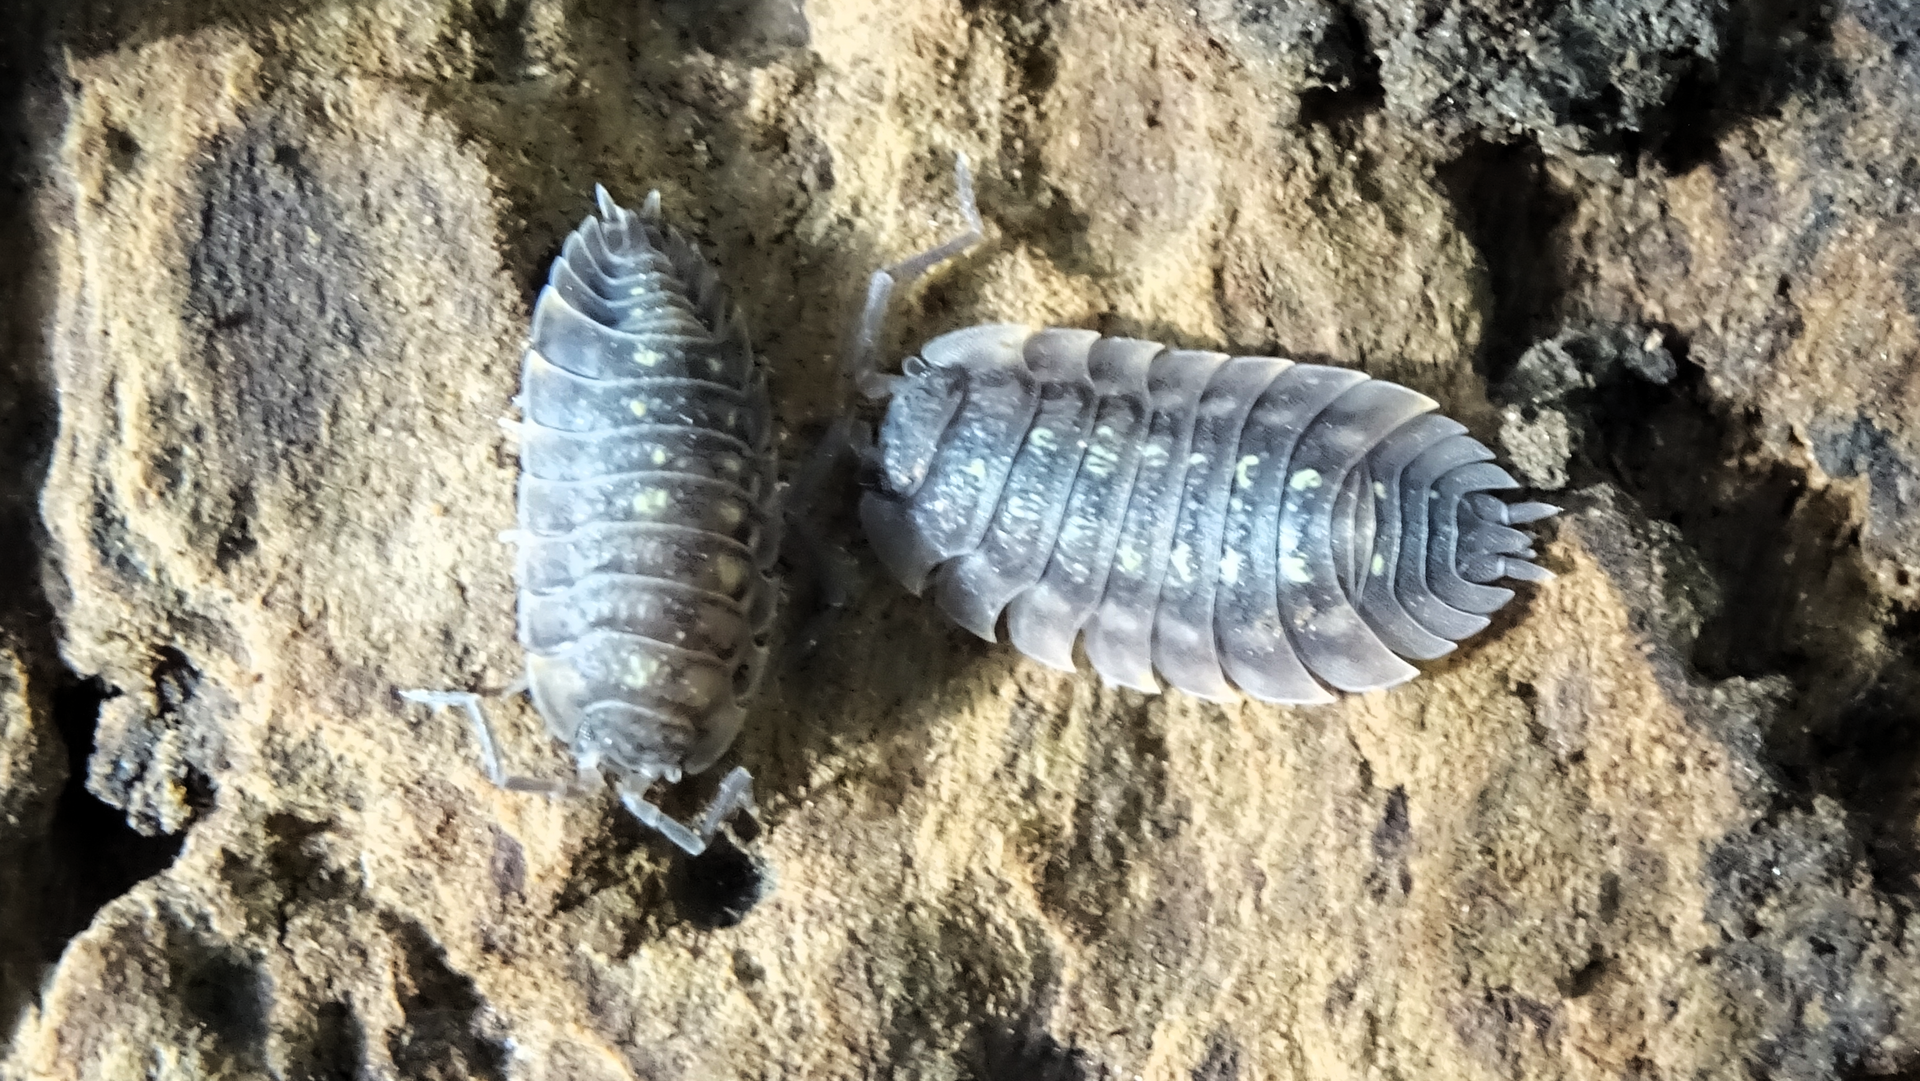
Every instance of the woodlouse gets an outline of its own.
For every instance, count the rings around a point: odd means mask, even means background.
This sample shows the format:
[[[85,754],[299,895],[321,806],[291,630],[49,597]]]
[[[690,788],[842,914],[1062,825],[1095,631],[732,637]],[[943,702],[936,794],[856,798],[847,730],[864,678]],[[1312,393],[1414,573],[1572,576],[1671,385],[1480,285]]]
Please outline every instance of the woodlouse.
[[[408,700],[465,709],[474,725],[489,776],[502,786],[557,795],[579,792],[609,773],[624,805],[639,819],[691,854],[699,854],[733,810],[753,807],[747,770],[731,770],[699,825],[689,829],[644,799],[652,784],[707,770],[732,743],[744,720],[744,704],[762,677],[777,589],[769,574],[778,548],[772,422],[766,375],[717,276],[693,243],[661,222],[657,191],[636,215],[596,188],[600,217],[589,216],[568,236],[534,308],[520,394],[518,525],[502,537],[517,544],[518,636],[526,656],[526,688],[553,737],[568,745],[581,775],[575,784],[506,776],[477,696],[466,692],[404,691]]]
[[[955,172],[969,233],[874,275],[852,354],[853,380],[869,397],[890,397],[860,511],[870,541],[883,563],[915,594],[932,584],[938,603],[959,624],[991,642],[1003,611],[1013,645],[1043,664],[1072,671],[1076,638],[1107,683],[1158,691],[1155,672],[1190,695],[1219,700],[1240,691],[1269,702],[1308,703],[1395,685],[1419,674],[1404,658],[1435,659],[1478,630],[1514,595],[1496,579],[1543,580],[1528,535],[1512,527],[1555,514],[1546,503],[1508,503],[1491,493],[1519,487],[1460,423],[1431,412],[1438,403],[1405,387],[1339,367],[1190,350],[1081,330],[988,324],[931,339],[891,377],[874,370],[875,341],[891,290],[981,238],[964,157]]]

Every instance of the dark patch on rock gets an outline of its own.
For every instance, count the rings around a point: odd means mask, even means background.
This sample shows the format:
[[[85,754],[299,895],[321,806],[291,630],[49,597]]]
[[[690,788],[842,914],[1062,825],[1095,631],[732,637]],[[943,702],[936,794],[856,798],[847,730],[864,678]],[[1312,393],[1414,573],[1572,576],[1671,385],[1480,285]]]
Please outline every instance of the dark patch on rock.
[[[786,51],[805,48],[812,40],[801,0],[663,0],[659,8],[666,20],[685,40],[712,55],[756,65],[766,64]]]
[[[215,27],[255,33],[295,19],[321,5],[321,0],[209,0],[185,5],[174,0],[77,0],[73,3],[55,6],[57,33],[81,58],[123,49],[133,49],[165,38],[183,37]]]
[[[682,918],[704,929],[720,929],[738,925],[774,889],[774,877],[769,865],[739,845],[723,831],[697,856],[676,858],[667,878],[668,892]]]
[[[1813,792],[1831,797],[1847,810],[1849,822],[1856,827],[1876,887],[1888,894],[1912,901],[1920,898],[1920,753],[1920,666],[1913,657],[1920,632],[1907,625],[1915,621],[1911,614],[1896,623],[1891,637],[1902,644],[1903,652],[1884,669],[1873,685],[1837,711],[1831,722],[1805,732],[1804,753],[1793,761]]]
[[[1412,843],[1407,794],[1404,786],[1396,786],[1388,792],[1380,821],[1372,836],[1373,867],[1368,872],[1366,883],[1369,894],[1377,901],[1405,897],[1411,892],[1412,877],[1409,859]]]
[[[369,299],[381,292],[369,278],[371,262],[347,224],[352,217],[304,164],[300,126],[267,117],[237,136],[217,142],[204,169],[200,233],[187,259],[189,300],[204,342],[198,351],[208,368],[203,380],[219,397],[210,404],[216,428],[206,436],[234,462],[248,462],[263,473],[282,471],[299,480],[331,457],[326,436],[337,398],[358,379],[356,368],[369,362],[383,329]],[[228,498],[207,511],[211,548],[233,519]],[[193,426],[184,415],[176,423]]]
[[[388,1038],[388,1051],[402,1076],[474,1077],[494,1081],[504,1081],[510,1050],[494,1032],[488,1011],[471,978],[451,968],[444,949],[421,926],[410,921],[397,921],[391,930],[403,964],[395,974],[399,1001],[407,1023]]]
[[[1447,1016],[1457,1038],[1481,1061],[1490,1067],[1518,1076],[1523,1072],[1529,1043],[1535,1050],[1546,1051],[1551,1045],[1560,1022],[1560,1009],[1502,988],[1485,989],[1477,999],[1458,1002],[1448,1009]]]
[[[1871,507],[1875,520],[1891,522],[1908,514],[1920,493],[1920,477],[1902,454],[1900,446],[1892,434],[1865,416],[1857,416],[1850,428],[1828,430],[1813,435],[1812,448],[1817,462],[1831,477],[1865,477],[1869,480]]]
[[[1818,798],[1810,808],[1790,810],[1759,822],[1747,834],[1730,837],[1709,854],[1706,874],[1712,889],[1705,916],[1720,928],[1722,943],[1705,958],[1728,987],[1729,1024],[1742,1031],[1728,1046],[1750,1047],[1748,1068],[1757,1075],[1817,1079],[1851,1077],[1894,1026],[1896,1005],[1889,966],[1905,964],[1887,953],[1894,917],[1871,893],[1858,848],[1834,802]]]
[[[150,689],[144,694],[114,695],[102,700],[94,741],[100,751],[89,758],[86,776],[87,789],[102,802],[125,811],[132,828],[148,836],[181,832],[214,805],[216,790],[212,778],[227,767],[224,750],[224,727],[237,715],[238,705],[221,689],[204,682],[199,671],[181,650],[165,645],[155,650]]]
[[[1304,125],[1318,125],[1336,128],[1355,125],[1361,118],[1384,107],[1387,97],[1380,76],[1381,61],[1368,42],[1366,26],[1350,6],[1335,7],[1336,16],[1312,41],[1312,60],[1306,72],[1312,81],[1300,94],[1299,122]]]
[[[1243,1054],[1242,1048],[1229,1031],[1220,1028],[1210,1036],[1205,1057],[1195,1066],[1190,1075],[1191,1081],[1239,1081],[1241,1074]]]
[[[1554,325],[1565,288],[1563,258],[1555,246],[1554,235],[1573,210],[1574,202],[1550,177],[1543,154],[1535,146],[1474,142],[1436,172],[1438,183],[1455,207],[1460,226],[1482,258],[1489,295],[1488,323],[1476,363],[1489,384],[1499,383],[1523,352]]]
[[[287,1034],[286,1076],[297,1081],[355,1081],[364,1076],[367,1052],[365,1025],[347,1002],[329,1001],[320,1004],[307,1025]]]
[[[493,846],[491,862],[491,878],[502,899],[524,896],[526,867],[524,848],[517,840],[496,826],[492,828]]]
[[[981,1025],[975,1035],[972,1068],[975,1081],[1094,1081],[1108,1074],[1090,1055],[1076,1047],[1062,1043],[1052,1036],[1035,1016],[1026,1016],[1011,1022],[989,1022]]]
[[[88,761],[95,751],[94,734],[101,707],[114,693],[98,679],[74,682],[54,691],[52,715],[68,751],[68,782],[58,798],[47,839],[52,850],[85,854],[55,867],[49,886],[48,924],[45,929],[50,961],[69,938],[86,928],[100,907],[171,865],[184,845],[185,835],[170,836],[137,832],[119,808],[103,801],[90,791]]]
[[[272,987],[260,960],[232,946],[205,940],[191,933],[181,933],[170,940],[170,986],[177,990],[182,1011],[193,1025],[210,1035],[218,1047],[237,1062],[258,1069],[264,1065]]]
[[[1086,778],[1073,814],[1073,834],[1069,845],[1061,847],[1042,872],[1042,899],[1092,938],[1107,932],[1110,914],[1104,905],[1088,904],[1088,899],[1099,896],[1101,885],[1125,876],[1130,863],[1147,858],[1139,854],[1144,846],[1169,840],[1179,831],[1181,815],[1169,803],[1166,744],[1157,710],[1119,708],[1111,724],[1100,726],[1088,754]]]
[[[1553,150],[1601,151],[1619,147],[1626,136],[1654,127],[1688,79],[1707,80],[1720,53],[1727,10],[1725,0],[1636,0],[1604,5],[1555,5],[1544,8],[1519,0],[1447,0],[1419,4],[1396,0],[1373,0],[1359,5],[1383,59],[1382,76],[1389,108],[1413,122],[1430,126],[1448,140],[1477,135],[1500,142],[1517,137]]]

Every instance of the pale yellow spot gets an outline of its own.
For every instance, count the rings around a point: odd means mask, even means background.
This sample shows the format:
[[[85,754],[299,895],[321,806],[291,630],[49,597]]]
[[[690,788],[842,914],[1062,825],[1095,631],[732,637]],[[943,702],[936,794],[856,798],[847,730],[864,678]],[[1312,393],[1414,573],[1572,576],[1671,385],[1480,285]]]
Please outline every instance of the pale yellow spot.
[[[1381,482],[1375,481],[1372,485],[1372,489],[1376,498],[1384,499],[1387,495],[1387,487]]]
[[[713,559],[713,568],[722,593],[731,594],[744,580],[746,567],[742,561],[732,556],[722,555]]]
[[[1205,465],[1207,460],[1205,454],[1194,453],[1189,456],[1188,463],[1189,467]]]
[[[974,459],[968,466],[961,470],[962,474],[969,476],[982,483],[986,481],[987,471],[984,459]]]
[[[640,514],[649,516],[656,515],[666,508],[669,501],[669,493],[664,489],[654,488],[638,493],[633,500],[633,508]]]
[[[1290,582],[1299,583],[1307,583],[1312,579],[1308,572],[1306,561],[1302,556],[1293,556],[1282,556],[1279,561],[1279,567],[1283,576]]]
[[[1137,573],[1141,568],[1144,562],[1141,554],[1137,549],[1120,549],[1116,554],[1119,567],[1125,572],[1131,574]]]
[[[716,509],[716,516],[724,527],[731,528],[738,525],[744,519],[744,510],[738,503],[728,502],[719,505]]]
[[[651,686],[660,672],[662,665],[658,658],[641,653],[629,656],[621,678],[622,683],[630,689],[643,690]]]
[[[1251,469],[1260,463],[1261,457],[1257,455],[1248,455],[1241,458],[1236,466],[1235,477],[1237,485],[1244,487],[1251,486]]]
[[[1085,469],[1091,475],[1097,478],[1103,478],[1113,473],[1119,457],[1110,448],[1095,444],[1087,449]]]
[[[632,355],[633,362],[641,366],[650,368],[657,366],[664,358],[662,354],[653,349],[643,346],[635,349]]]
[[[1294,473],[1289,481],[1289,487],[1297,491],[1314,489],[1322,486],[1322,478],[1320,473],[1313,469],[1303,469]]]
[[[663,448],[655,448],[652,453],[651,458],[652,463],[656,465],[663,465],[667,460],[667,454]]]
[[[1372,557],[1371,566],[1371,574],[1375,576],[1383,575],[1385,565],[1384,558],[1381,554],[1376,554]]]
[[[1034,447],[1041,450],[1046,450],[1053,446],[1056,441],[1055,434],[1048,428],[1036,428],[1029,434],[1029,440]]]
[[[638,418],[644,418],[647,414],[648,407],[645,401],[640,399],[632,399],[629,404],[630,411]]]

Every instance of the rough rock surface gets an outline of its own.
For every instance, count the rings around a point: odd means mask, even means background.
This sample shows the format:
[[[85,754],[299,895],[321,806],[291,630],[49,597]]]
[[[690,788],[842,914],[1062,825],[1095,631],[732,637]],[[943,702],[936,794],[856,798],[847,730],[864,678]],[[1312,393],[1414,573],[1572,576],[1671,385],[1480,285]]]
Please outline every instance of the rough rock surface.
[[[6,352],[0,538],[18,575],[0,615],[0,1078],[851,1078],[1870,1077],[1920,1069],[1918,717],[1920,512],[1920,30],[1900,0],[1531,5],[1504,0],[1071,0],[519,0],[13,5],[0,132],[13,150],[0,210],[21,248],[0,272]],[[877,574],[812,654],[791,647],[731,757],[759,777],[759,826],[697,861],[676,857],[602,797],[559,803],[491,788],[460,722],[400,704],[397,687],[507,688],[517,671],[508,562],[494,535],[510,520],[515,457],[501,432],[532,294],[596,180],[628,199],[651,189],[709,247],[770,361],[787,450],[799,454],[836,407],[834,356],[868,270],[951,231],[952,154],[974,158],[991,239],[899,304],[893,347],[975,321],[1021,319],[1350,364],[1432,394],[1570,508],[1545,534],[1553,579],[1412,685],[1307,711],[1115,692],[970,639]],[[509,758],[528,773],[567,769],[526,706],[500,702]]]

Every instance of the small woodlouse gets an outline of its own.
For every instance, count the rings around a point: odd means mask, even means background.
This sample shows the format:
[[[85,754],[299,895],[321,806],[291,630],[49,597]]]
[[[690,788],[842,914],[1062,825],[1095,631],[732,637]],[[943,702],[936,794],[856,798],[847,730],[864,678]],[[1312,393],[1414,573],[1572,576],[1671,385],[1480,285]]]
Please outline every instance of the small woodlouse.
[[[597,188],[598,210],[568,236],[535,306],[520,395],[518,524],[502,538],[517,544],[518,636],[526,657],[526,688],[553,737],[568,745],[580,773],[575,783],[506,776],[477,695],[461,691],[402,691],[407,700],[464,709],[473,723],[488,775],[506,788],[558,795],[584,792],[608,774],[630,813],[692,855],[701,853],[729,814],[752,806],[751,779],[744,767],[730,771],[700,823],[690,829],[644,799],[649,787],[708,769],[733,742],[766,664],[777,587],[769,574],[779,547],[768,379],[716,274],[693,243],[661,222],[657,191],[634,214]]]
[[[1491,493],[1519,487],[1487,450],[1425,395],[1353,370],[1270,357],[1236,357],[1071,329],[985,324],[935,337],[893,377],[877,373],[873,357],[887,299],[896,286],[979,240],[981,227],[963,157],[956,171],[969,233],[875,274],[851,355],[853,380],[869,397],[890,397],[860,515],[880,560],[915,594],[931,584],[939,606],[961,625],[991,642],[1003,611],[1013,645],[1040,663],[1072,671],[1076,639],[1106,682],[1151,692],[1165,681],[1199,698],[1226,699],[1237,690],[1269,702],[1305,704],[1399,684],[1419,674],[1404,658],[1433,659],[1482,629],[1514,593],[1494,581],[1547,579],[1521,526],[1557,513],[1546,503],[1508,503]]]

